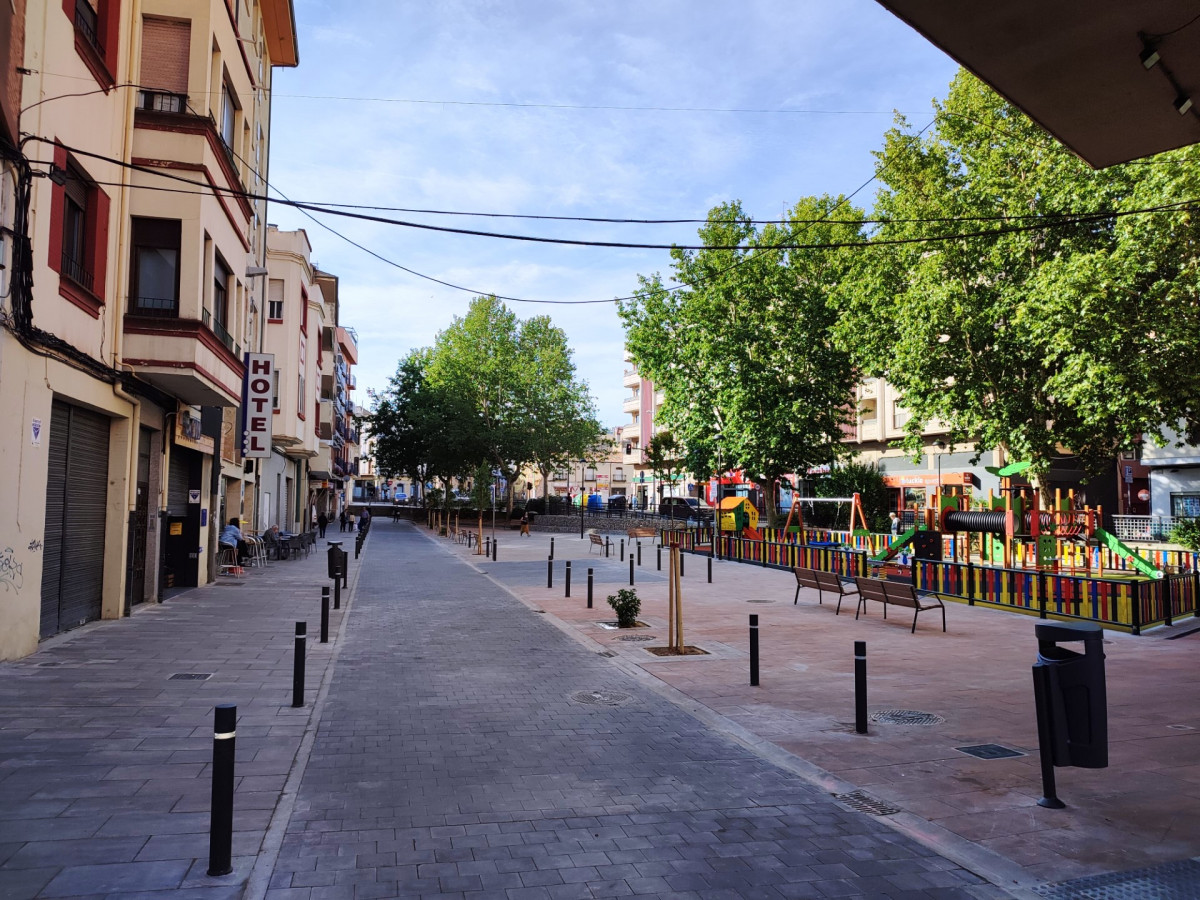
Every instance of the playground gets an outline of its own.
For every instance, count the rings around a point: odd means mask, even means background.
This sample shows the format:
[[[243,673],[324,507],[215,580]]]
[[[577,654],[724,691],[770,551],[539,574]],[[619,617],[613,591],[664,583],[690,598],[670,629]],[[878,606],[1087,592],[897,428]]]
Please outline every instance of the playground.
[[[721,500],[715,530],[704,528],[664,536],[692,552],[775,568],[813,568],[847,577],[866,576],[911,582],[917,589],[972,605],[987,605],[1044,618],[1083,619],[1136,634],[1149,627],[1196,615],[1200,607],[1200,567],[1195,552],[1165,549],[1137,550],[1102,528],[1103,510],[1078,504],[1073,492],[1056,491],[1049,499],[1037,489],[1011,480],[1028,466],[1018,463],[997,472],[1002,478],[999,496],[990,491],[983,505],[971,509],[965,496],[936,494],[909,528],[894,537],[869,531],[859,495],[840,498],[805,498],[793,504],[783,528],[760,527],[756,510],[744,497]],[[806,528],[803,507],[831,502],[849,508],[849,527],[844,530]]]

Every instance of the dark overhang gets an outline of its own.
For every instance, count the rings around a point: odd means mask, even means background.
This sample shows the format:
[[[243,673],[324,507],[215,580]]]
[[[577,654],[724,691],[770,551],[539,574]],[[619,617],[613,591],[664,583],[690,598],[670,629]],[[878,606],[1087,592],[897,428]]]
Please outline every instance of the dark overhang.
[[[1093,167],[1099,168],[1200,142],[1200,4],[1195,0],[996,0],[986,3],[957,0],[876,0],[1000,93]]]

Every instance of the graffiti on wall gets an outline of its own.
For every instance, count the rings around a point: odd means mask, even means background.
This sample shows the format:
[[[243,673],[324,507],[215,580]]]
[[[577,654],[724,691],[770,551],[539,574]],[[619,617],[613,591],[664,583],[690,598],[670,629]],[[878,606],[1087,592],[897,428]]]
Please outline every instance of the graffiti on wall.
[[[17,561],[15,552],[12,547],[6,547],[0,554],[0,582],[5,586],[6,590],[12,590],[19,592],[23,585],[23,565]]]

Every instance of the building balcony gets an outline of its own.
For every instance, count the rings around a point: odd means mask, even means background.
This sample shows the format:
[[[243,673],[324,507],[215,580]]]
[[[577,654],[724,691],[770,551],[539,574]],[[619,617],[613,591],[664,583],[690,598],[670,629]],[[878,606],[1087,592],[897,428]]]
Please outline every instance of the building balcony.
[[[857,431],[857,439],[860,441],[875,441],[883,439],[882,431],[878,417],[860,419]]]
[[[640,386],[641,377],[636,367],[624,368],[622,383],[624,387],[631,388]]]
[[[631,413],[640,411],[640,393],[635,393],[625,397],[622,406],[623,412]]]
[[[204,321],[167,315],[145,315],[146,310],[139,310],[137,314],[127,314],[123,321],[124,336],[121,362],[131,367],[138,378],[190,405],[211,406],[237,406],[240,402],[244,369],[238,346],[224,328],[217,332],[218,323],[210,323],[208,310],[204,310]]]

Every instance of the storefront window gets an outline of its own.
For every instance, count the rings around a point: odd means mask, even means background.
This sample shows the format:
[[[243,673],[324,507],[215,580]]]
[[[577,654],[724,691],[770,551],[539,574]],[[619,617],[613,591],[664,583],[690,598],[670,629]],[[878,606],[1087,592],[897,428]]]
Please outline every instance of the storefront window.
[[[1200,517],[1200,493],[1171,493],[1171,512],[1172,516],[1193,518]]]

